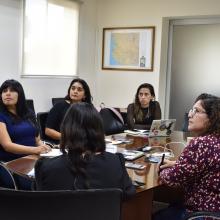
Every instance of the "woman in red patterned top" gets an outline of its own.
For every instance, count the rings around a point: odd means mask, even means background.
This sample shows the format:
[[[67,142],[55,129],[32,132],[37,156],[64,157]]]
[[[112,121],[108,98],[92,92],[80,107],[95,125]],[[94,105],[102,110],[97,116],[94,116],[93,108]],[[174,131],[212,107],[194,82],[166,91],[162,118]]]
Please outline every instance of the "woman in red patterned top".
[[[192,109],[190,110],[188,115],[189,121],[188,129],[198,135],[196,136],[184,150],[177,161],[173,161],[165,160],[163,165],[160,166],[160,179],[163,184],[174,187],[183,187],[184,191],[184,206],[185,211],[183,213],[194,211],[203,211],[220,212],[220,98],[209,94],[201,94],[196,100]],[[174,214],[173,219],[176,219]],[[169,220],[172,219],[169,215]],[[177,218],[181,219],[179,215]]]

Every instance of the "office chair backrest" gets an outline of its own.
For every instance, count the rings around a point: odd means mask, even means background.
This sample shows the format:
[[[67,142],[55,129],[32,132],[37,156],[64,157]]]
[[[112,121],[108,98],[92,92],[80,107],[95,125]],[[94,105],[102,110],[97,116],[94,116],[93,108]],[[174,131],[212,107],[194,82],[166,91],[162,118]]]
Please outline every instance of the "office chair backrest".
[[[184,220],[199,220],[203,219],[214,220],[220,220],[220,212],[213,212],[201,211],[197,211],[199,212],[194,212],[190,213],[187,215],[186,216]]]
[[[49,137],[45,134],[45,130],[47,119],[49,113],[47,112],[38,112],[37,115],[37,120],[39,127],[41,140],[46,141],[49,145],[49,143],[53,144],[57,144],[57,141],[56,141]]]
[[[12,189],[17,189],[16,183],[12,174],[2,162],[0,162],[0,187],[2,187]]]
[[[35,113],[34,103],[32,99],[26,99],[26,102],[29,109],[33,111],[34,115]]]
[[[45,128],[48,115],[48,112],[38,112],[37,115],[37,119],[40,131],[40,136],[42,140],[45,140],[47,138],[45,132]]]
[[[57,103],[62,101],[66,99],[64,98],[52,98],[52,104],[53,106]]]
[[[50,219],[55,220],[102,220],[120,220],[121,202],[121,189],[98,189],[96,190],[62,191],[28,191],[0,190],[0,213],[1,219],[8,220],[46,220]]]

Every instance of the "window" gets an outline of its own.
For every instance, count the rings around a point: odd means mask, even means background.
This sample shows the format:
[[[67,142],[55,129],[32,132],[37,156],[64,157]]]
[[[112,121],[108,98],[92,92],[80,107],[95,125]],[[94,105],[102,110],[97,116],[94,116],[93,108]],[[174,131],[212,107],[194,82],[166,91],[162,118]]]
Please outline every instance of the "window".
[[[24,0],[24,19],[23,42],[22,76],[72,76],[76,75],[77,69],[77,58],[78,36],[79,5],[78,2],[71,0]]]

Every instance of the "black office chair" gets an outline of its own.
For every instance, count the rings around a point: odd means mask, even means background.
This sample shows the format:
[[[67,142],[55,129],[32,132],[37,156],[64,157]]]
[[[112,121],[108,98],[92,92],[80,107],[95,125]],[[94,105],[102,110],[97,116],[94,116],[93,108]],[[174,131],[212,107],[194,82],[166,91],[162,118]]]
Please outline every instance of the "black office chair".
[[[199,220],[203,219],[216,220],[220,220],[220,212],[213,212],[201,211],[197,211],[199,212],[194,212],[187,214],[184,220]]]
[[[64,100],[66,99],[64,98],[52,98],[52,104],[53,106],[59,102],[63,101]]]
[[[47,138],[47,137],[45,133],[45,127],[48,115],[48,112],[38,112],[37,115],[37,121],[39,126],[40,132],[40,136],[42,140],[48,139]]]
[[[0,213],[1,219],[8,220],[46,220],[50,219],[55,220],[120,220],[121,206],[121,189],[97,189],[95,190],[86,190],[72,191],[68,190],[62,191],[26,191],[4,190],[0,190]]]
[[[0,162],[0,187],[12,189],[17,189],[17,186],[14,178],[12,174],[2,162]]]
[[[37,115],[37,120],[39,127],[40,134],[41,140],[45,141],[52,144],[57,144],[52,138],[48,137],[45,133],[45,129],[47,118],[49,113],[47,112],[38,112]]]
[[[29,109],[32,110],[35,115],[35,112],[34,103],[32,99],[26,99],[26,103]]]

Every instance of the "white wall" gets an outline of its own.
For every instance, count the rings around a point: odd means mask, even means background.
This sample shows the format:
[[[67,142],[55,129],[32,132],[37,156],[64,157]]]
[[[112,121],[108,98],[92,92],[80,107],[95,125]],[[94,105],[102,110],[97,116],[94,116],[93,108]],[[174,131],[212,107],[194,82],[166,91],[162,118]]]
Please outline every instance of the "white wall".
[[[21,5],[21,0],[0,0],[0,85],[4,80],[13,78],[21,82],[24,88],[25,92],[27,98],[34,99],[34,103],[36,112],[49,110],[52,106],[51,101],[51,97],[61,97],[65,96],[70,82],[73,79],[67,78],[20,78],[21,46],[21,14],[22,10]],[[96,7],[95,0],[86,0],[84,4],[81,6],[80,29],[79,37],[80,41],[79,48],[79,65],[78,70],[79,76],[85,79],[90,86],[93,95],[96,93],[94,80],[95,72],[95,55],[95,43]]]
[[[148,7],[144,7],[148,1],[139,1],[141,0],[133,1],[113,0],[109,1],[105,0],[98,0],[98,17],[97,21],[98,29],[98,42],[97,49],[98,47],[97,72],[98,91],[99,93],[99,102],[103,102],[107,105],[123,107],[127,107],[128,104],[133,101],[136,90],[139,84],[144,82],[148,82],[153,84],[156,90],[156,95],[158,98],[159,74],[159,45],[160,27],[158,27],[159,22],[158,18],[152,15],[152,11],[148,11]],[[155,63],[153,72],[125,71],[120,71],[102,70],[101,67],[102,28],[107,27],[120,27],[147,26],[151,26],[156,25],[155,57]]]
[[[19,19],[19,5],[17,1],[3,1],[1,0],[0,3],[0,80],[3,81],[4,79],[11,78],[18,78],[19,53],[19,24],[20,26]]]
[[[198,17],[214,15],[220,15],[220,1],[216,0],[134,0],[98,0],[98,17],[97,21],[98,29],[98,44],[97,46],[98,50],[97,69],[98,95],[99,102],[103,101],[108,105],[119,106],[124,107],[133,100],[138,85],[144,82],[148,82],[153,84],[155,88],[157,97],[158,97],[163,109],[165,104],[166,77],[168,29],[169,19],[181,17]],[[102,28],[107,27],[119,27],[123,26],[127,27],[138,26],[150,26],[152,25],[156,26],[156,30],[154,70],[153,72],[135,72],[109,71],[101,69],[101,58],[102,36]]]
[[[126,107],[128,103],[132,102],[138,85],[144,82],[148,82],[153,84],[155,88],[157,97],[158,97],[163,109],[165,102],[165,92],[167,45],[167,33],[168,23],[165,18],[171,18],[181,16],[189,17],[198,16],[220,15],[220,1],[218,0],[122,0],[83,0],[80,23],[79,48],[79,76],[87,80],[91,88],[95,104],[102,102],[112,106]],[[0,83],[9,78],[14,78],[20,81],[23,85],[28,98],[34,98],[36,112],[48,110],[51,106],[51,97],[59,97],[65,95],[70,79],[40,79],[20,78],[20,71],[19,67],[20,61],[20,52],[21,34],[20,30],[21,14],[20,0],[0,0]],[[106,27],[133,26],[150,26],[152,25],[156,26],[155,56],[153,72],[140,72],[105,71],[101,69],[102,28]]]

